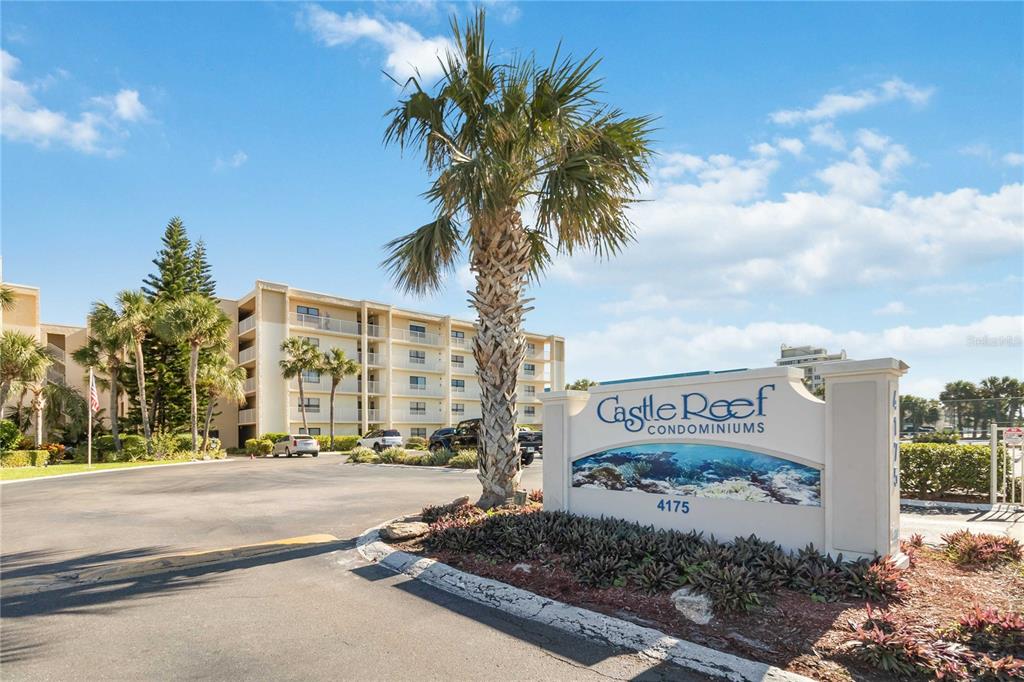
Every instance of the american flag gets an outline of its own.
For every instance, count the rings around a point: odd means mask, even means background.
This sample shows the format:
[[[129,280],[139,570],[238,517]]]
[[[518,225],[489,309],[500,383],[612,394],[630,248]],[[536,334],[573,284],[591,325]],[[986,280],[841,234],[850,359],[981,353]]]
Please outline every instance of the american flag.
[[[89,400],[90,412],[95,413],[99,411],[100,406],[96,384],[95,377],[91,370],[90,371]]]

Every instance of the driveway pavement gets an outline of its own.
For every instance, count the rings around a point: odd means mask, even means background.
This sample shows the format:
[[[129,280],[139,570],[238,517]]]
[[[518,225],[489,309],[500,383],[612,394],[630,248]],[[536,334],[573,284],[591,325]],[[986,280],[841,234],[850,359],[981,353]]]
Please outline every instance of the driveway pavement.
[[[380,521],[479,490],[474,472],[343,465],[336,456],[318,458],[241,460],[215,466],[173,467],[9,485],[0,488],[0,616],[0,662],[3,680],[197,679],[524,680],[696,680],[675,667],[656,665],[632,653],[598,645],[460,599],[362,562],[352,547],[360,532]],[[182,553],[227,549],[209,563],[158,574],[139,575],[156,562],[181,562]],[[231,548],[284,540],[293,542],[268,555]],[[525,471],[524,487],[540,488],[541,470],[537,464]],[[104,573],[104,582],[88,583],[85,577]]]

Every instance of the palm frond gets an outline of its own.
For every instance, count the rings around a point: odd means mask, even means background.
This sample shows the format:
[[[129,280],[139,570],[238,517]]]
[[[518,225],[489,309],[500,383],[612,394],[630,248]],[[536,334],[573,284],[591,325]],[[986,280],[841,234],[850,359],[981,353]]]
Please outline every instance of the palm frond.
[[[462,234],[452,217],[442,216],[422,226],[410,234],[394,239],[385,246],[388,255],[381,264],[390,274],[395,284],[405,291],[422,294],[438,289],[445,275],[453,270],[461,249]]]

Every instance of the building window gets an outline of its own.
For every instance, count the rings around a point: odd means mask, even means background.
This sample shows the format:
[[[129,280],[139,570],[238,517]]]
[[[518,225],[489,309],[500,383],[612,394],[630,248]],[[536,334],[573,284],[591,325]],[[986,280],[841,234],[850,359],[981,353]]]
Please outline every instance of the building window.
[[[527,343],[526,352],[528,356],[532,356],[536,355],[536,345],[533,343]]]
[[[418,364],[422,365],[425,364],[425,351],[417,350],[409,350],[409,359],[410,363],[414,364]]]
[[[426,415],[426,403],[421,401],[414,401],[410,402],[410,406],[409,410],[411,415]]]
[[[321,427],[310,427],[308,430],[304,428],[300,427],[299,429],[299,433],[308,435],[315,436],[321,435]]]
[[[319,308],[299,305],[297,308],[297,313],[300,315],[306,315],[315,317],[319,317]]]
[[[460,368],[465,368],[465,357],[462,355],[451,354],[451,363],[453,367]]]
[[[413,339],[423,340],[426,339],[426,326],[421,324],[415,324],[409,323],[409,330],[410,338]]]
[[[451,407],[452,414],[464,415],[465,411],[465,403],[453,403]]]
[[[315,413],[319,413],[320,409],[320,399],[316,398],[306,397],[304,403],[305,407],[305,411],[308,413],[312,412]],[[299,405],[301,409],[303,404],[300,400]]]
[[[524,363],[523,368],[523,373],[526,375],[534,375],[536,371],[536,365],[529,363]]]
[[[410,429],[410,437],[427,438],[427,429],[424,427],[414,427]]]
[[[451,338],[455,339],[464,340],[465,338],[465,331],[453,330],[451,332]]]
[[[451,379],[451,385],[453,392],[465,392],[465,380],[461,379]]]
[[[426,390],[426,377],[416,376],[409,376],[409,385],[411,389],[418,390]]]
[[[535,396],[536,392],[536,387],[531,385],[526,385],[528,386],[524,386],[524,391],[525,395],[530,396]]]
[[[524,414],[527,416],[535,416],[536,412],[536,410],[534,406],[525,406],[524,409]]]
[[[302,372],[302,378],[303,382],[310,383],[319,383],[321,378],[321,373],[316,370],[306,370]]]
[[[315,347],[320,348],[320,339],[315,337],[300,337]]]

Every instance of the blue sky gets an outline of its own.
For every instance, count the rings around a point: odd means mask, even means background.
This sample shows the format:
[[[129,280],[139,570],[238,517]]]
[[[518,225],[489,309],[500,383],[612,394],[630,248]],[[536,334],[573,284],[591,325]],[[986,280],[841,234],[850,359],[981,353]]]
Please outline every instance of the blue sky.
[[[912,365],[904,389],[933,396],[948,379],[1022,373],[1024,114],[1022,4],[1012,4],[569,4],[489,2],[490,36],[498,51],[533,50],[546,59],[558,42],[577,55],[598,51],[606,99],[630,113],[658,115],[657,157],[643,203],[633,211],[638,241],[613,262],[560,258],[539,288],[528,328],[567,336],[569,377],[620,378],[635,375],[772,364],[780,344],[821,343],[859,358],[894,355]],[[472,7],[425,1],[400,4],[4,3],[3,10],[2,243],[4,280],[41,286],[45,321],[81,324],[89,304],[142,281],[169,216],[181,215],[193,236],[206,239],[221,295],[237,298],[261,278],[351,297],[363,297],[467,317],[465,267],[439,296],[419,300],[398,295],[378,267],[384,243],[430,219],[420,195],[428,183],[417,156],[381,146],[385,112],[399,93],[381,72],[434,71],[432,54],[445,43],[449,13],[466,14]]]

